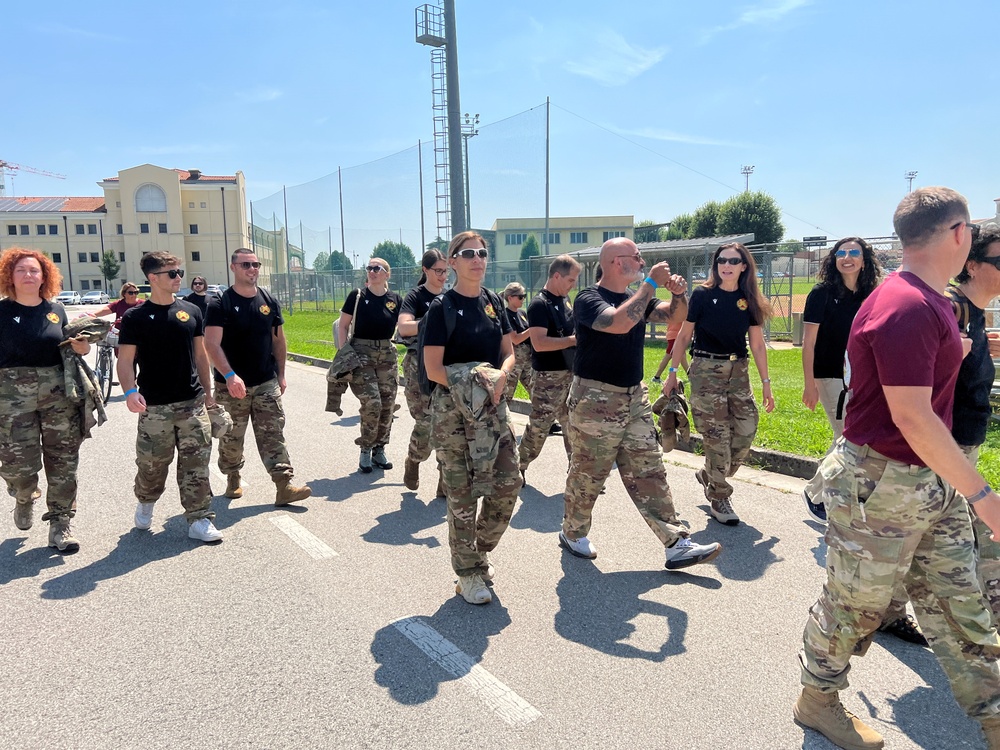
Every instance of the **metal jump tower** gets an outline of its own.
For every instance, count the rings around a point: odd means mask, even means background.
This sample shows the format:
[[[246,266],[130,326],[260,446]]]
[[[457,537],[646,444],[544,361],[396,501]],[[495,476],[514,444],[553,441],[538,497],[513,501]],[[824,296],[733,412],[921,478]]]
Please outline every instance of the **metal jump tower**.
[[[468,228],[464,175],[466,168],[462,147],[463,143],[460,104],[455,7],[454,0],[437,0],[436,4],[426,4],[416,8],[416,42],[431,47],[432,108],[433,106],[436,211],[438,235],[445,239]]]

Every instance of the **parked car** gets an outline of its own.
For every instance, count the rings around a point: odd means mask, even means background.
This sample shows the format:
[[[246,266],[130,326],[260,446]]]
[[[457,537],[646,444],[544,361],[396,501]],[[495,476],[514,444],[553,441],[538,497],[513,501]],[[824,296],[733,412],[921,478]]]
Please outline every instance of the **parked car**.
[[[59,293],[55,299],[55,301],[65,305],[77,305],[82,304],[81,296],[78,291],[67,290]]]
[[[225,285],[213,284],[209,284],[206,289],[206,293],[209,295],[213,295],[222,294],[228,287]]]
[[[175,295],[175,296],[179,298],[183,298],[193,293],[193,289],[189,287],[181,287]]]
[[[110,302],[110,298],[106,291],[94,290],[85,293],[82,298],[82,304],[107,304]]]

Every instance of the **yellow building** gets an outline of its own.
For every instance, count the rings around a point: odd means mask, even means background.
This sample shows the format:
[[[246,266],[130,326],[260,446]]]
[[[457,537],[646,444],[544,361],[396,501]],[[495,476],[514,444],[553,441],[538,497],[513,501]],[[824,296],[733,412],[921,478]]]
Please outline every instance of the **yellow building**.
[[[634,238],[634,216],[562,217],[550,217],[548,223],[548,255],[553,256],[597,246],[614,237]],[[491,230],[495,232],[495,259],[499,262],[519,261],[522,247],[529,235],[534,235],[542,255],[546,255],[545,238],[545,218],[504,218],[495,220]]]
[[[144,253],[164,250],[182,258],[187,280],[194,275],[205,276],[209,283],[230,284],[229,254],[238,247],[249,247],[244,176],[240,171],[232,176],[206,176],[197,171],[173,170],[147,164],[122,171],[98,183],[104,193],[104,197],[0,198],[0,250],[17,245],[45,251],[59,267],[64,279],[64,288],[85,291],[106,288],[100,265],[104,252],[111,251],[122,266],[117,279],[107,280],[107,288],[113,295],[124,281],[145,282],[138,263]],[[269,280],[265,272],[274,266],[274,258],[264,255],[261,282],[265,286]]]

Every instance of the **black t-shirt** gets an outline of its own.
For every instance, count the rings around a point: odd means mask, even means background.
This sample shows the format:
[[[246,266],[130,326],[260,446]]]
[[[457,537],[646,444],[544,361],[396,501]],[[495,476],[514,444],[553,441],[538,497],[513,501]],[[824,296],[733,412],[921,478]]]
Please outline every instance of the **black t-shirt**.
[[[137,388],[148,405],[162,405],[194,399],[203,392],[198,377],[193,348],[194,337],[203,336],[203,320],[199,308],[185,301],[176,299],[169,305],[158,305],[149,300],[130,310],[123,316],[120,327],[120,345],[136,345],[135,362],[138,368]]]
[[[511,332],[508,318],[499,307],[499,299],[482,290],[478,297],[465,297],[453,289],[444,294],[455,308],[455,327],[451,337],[446,340],[447,331],[444,310],[440,301],[432,305],[426,315],[424,339],[424,346],[445,346],[443,365],[486,362],[498,369],[502,364],[501,345],[503,336]]]
[[[223,328],[221,346],[232,369],[249,388],[275,378],[278,370],[273,351],[273,333],[283,324],[280,303],[264,290],[258,289],[255,296],[251,298],[238,294],[232,286],[220,295],[214,295],[210,298],[205,326],[217,326]],[[224,374],[214,369],[215,382],[225,382]]]
[[[399,294],[390,290],[384,296],[377,296],[364,289],[355,314],[355,300],[357,296],[357,290],[353,290],[348,296],[341,311],[350,315],[356,315],[357,319],[354,325],[354,336],[361,339],[388,340],[392,337],[402,305],[402,300]]]
[[[837,287],[818,283],[807,296],[803,318],[804,323],[819,324],[814,353],[813,375],[817,378],[843,378],[844,357],[853,321],[864,300],[859,294],[849,293],[842,297],[837,297]]]
[[[210,298],[207,294],[200,294],[193,292],[182,298],[186,301],[190,302],[198,307],[201,311],[204,319],[205,318]]]
[[[543,288],[539,294],[534,297],[528,307],[527,318],[529,328],[545,328],[547,336],[557,338],[571,336],[574,331],[573,310],[568,298],[555,295]],[[540,352],[532,349],[532,368],[539,371],[558,371],[567,369],[563,350],[547,351]]]
[[[984,311],[949,289],[947,294],[954,299],[960,299],[968,305],[970,314],[967,333],[972,342],[971,352],[962,360],[956,384],[953,417],[952,434],[958,444],[964,446],[977,446],[984,443],[991,416],[990,394],[996,373],[994,364],[990,356],[986,332]]]
[[[747,355],[746,338],[750,326],[758,323],[751,318],[748,302],[740,289],[731,292],[725,291],[718,287],[709,287],[699,286],[693,290],[688,306],[687,321],[694,323],[694,334],[691,349],[717,354],[735,354],[743,357]]]
[[[424,316],[429,308],[430,304],[437,295],[427,289],[423,284],[413,289],[411,289],[403,300],[400,312],[411,314],[416,321],[421,320]]]
[[[610,307],[618,308],[636,293],[630,289],[618,294],[596,285],[580,291],[576,298],[574,312],[577,349],[574,365],[574,374],[579,377],[596,380],[620,387],[631,387],[637,385],[643,378],[643,349],[646,330],[645,319],[661,300],[654,298],[650,300],[644,313],[644,319],[625,334],[615,334],[594,330],[592,326],[599,314]]]
[[[524,313],[519,310],[515,311],[508,307],[505,307],[505,311],[512,333],[522,333],[528,329],[528,322]]]
[[[24,306],[10,298],[0,300],[0,368],[21,367],[49,367],[62,365],[58,344],[63,340],[67,318],[65,310],[61,304],[45,300],[35,306]]]

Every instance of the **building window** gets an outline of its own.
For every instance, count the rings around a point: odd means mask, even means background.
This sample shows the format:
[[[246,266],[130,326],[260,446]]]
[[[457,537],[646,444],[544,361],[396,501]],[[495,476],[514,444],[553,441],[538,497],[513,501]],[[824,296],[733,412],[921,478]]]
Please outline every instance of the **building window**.
[[[207,208],[207,203],[205,202],[200,202],[200,208],[203,209]]]
[[[119,261],[121,262],[125,262],[126,258],[126,256],[124,252],[119,252]]]
[[[29,225],[19,225],[20,233],[22,235],[29,235]]]
[[[87,253],[80,252],[79,254],[78,252],[78,262],[82,263],[86,263],[87,261]]]
[[[121,208],[121,203],[120,201],[116,201],[116,208]]]
[[[507,245],[523,245],[527,238],[527,233],[507,233],[505,237],[505,241]]]
[[[167,224],[165,223],[158,223],[158,232],[161,234],[166,234],[167,232]]]
[[[570,244],[584,244],[588,242],[588,237],[587,232],[570,232]]]
[[[608,241],[609,239],[625,237],[625,231],[603,231],[604,242]]]
[[[152,212],[165,213],[167,210],[166,198],[162,189],[156,185],[150,184],[145,184],[136,190],[135,200],[136,212]]]
[[[79,235],[83,235],[85,232],[85,228],[83,224],[76,224],[75,227],[75,234]]]
[[[92,283],[93,289],[101,289],[102,287],[102,282],[99,280],[94,280]]]
[[[87,233],[91,235],[95,235],[98,233],[96,224],[88,224],[87,227]]]
[[[200,260],[200,251],[192,251],[191,256],[192,262],[199,262]]]
[[[123,235],[123,225],[121,224],[117,224],[116,227],[116,231],[118,235]]]
[[[51,235],[58,235],[58,224],[48,225],[48,233]]]
[[[100,261],[99,253],[95,252],[91,252],[90,255],[90,262],[97,263],[101,262]]]
[[[46,233],[46,225],[42,224],[40,225],[36,225],[36,231],[38,235],[45,235]]]
[[[147,223],[141,223],[140,226],[140,233],[144,234],[148,234],[149,232],[149,224]]]
[[[90,283],[92,283],[88,280],[81,280],[81,290],[86,291],[90,290]]]
[[[7,226],[8,235],[16,236],[17,234],[17,225],[12,224]]]
[[[199,233],[197,224],[192,224],[189,226],[190,232],[190,234],[195,235]]]
[[[192,201],[188,203],[189,210],[190,209],[194,209],[195,207],[195,203]]]
[[[560,244],[560,233],[556,232],[557,233],[551,233],[550,231],[549,235],[549,244]]]
[[[54,252],[53,254],[52,252],[52,259],[54,263],[61,263],[61,253]]]

